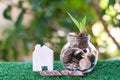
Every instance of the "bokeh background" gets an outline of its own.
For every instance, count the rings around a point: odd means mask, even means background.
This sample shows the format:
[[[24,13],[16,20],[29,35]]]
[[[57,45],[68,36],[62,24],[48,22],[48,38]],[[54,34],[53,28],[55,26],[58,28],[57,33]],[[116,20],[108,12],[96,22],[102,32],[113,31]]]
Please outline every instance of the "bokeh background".
[[[75,25],[74,24],[66,13],[67,10],[74,17],[78,20],[81,21],[84,16],[87,16],[87,20],[86,29],[91,36],[91,41],[95,46],[99,52],[99,60],[109,59],[118,57],[119,59],[120,53],[120,0],[0,0],[0,61],[31,61],[32,59],[32,53],[34,49],[35,44],[47,45],[49,47],[54,50],[54,52],[55,60],[59,60],[60,51],[66,42],[66,35],[70,32],[79,32]]]

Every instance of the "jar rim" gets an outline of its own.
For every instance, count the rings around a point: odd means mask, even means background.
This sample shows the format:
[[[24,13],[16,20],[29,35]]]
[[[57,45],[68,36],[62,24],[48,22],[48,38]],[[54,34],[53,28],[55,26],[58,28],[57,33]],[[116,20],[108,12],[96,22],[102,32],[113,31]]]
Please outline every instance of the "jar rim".
[[[79,33],[72,32],[68,34],[67,37],[75,38],[80,39],[90,39],[90,35],[84,36],[82,37],[78,35]]]

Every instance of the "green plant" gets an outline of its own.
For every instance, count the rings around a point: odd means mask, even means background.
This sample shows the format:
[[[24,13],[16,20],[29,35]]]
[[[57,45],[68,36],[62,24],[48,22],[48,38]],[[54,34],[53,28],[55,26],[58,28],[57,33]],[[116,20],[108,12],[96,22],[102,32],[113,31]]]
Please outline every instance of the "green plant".
[[[67,12],[67,13],[71,19],[77,27],[79,30],[81,34],[86,24],[86,15],[81,22],[78,22],[71,14]]]

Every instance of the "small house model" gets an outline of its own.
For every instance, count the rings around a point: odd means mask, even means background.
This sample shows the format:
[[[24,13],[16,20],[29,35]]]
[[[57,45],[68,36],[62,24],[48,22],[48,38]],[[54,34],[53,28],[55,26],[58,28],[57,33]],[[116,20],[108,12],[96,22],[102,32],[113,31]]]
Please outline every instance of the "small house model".
[[[41,47],[40,43],[39,45],[38,43],[35,47],[35,49],[33,53],[33,71],[37,71],[36,72],[44,70],[41,68],[46,67],[47,67],[48,70],[51,71],[53,70],[53,57],[54,53],[53,55],[53,50],[52,50],[46,46],[45,45]]]

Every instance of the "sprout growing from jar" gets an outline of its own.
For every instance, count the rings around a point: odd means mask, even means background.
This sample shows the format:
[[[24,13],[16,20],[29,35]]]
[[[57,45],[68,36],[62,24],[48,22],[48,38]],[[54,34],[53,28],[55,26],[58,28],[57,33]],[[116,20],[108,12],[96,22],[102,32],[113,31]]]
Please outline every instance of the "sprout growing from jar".
[[[80,33],[82,33],[86,24],[86,15],[81,22],[78,22],[68,11],[67,13],[71,19],[77,27],[79,29]]]

